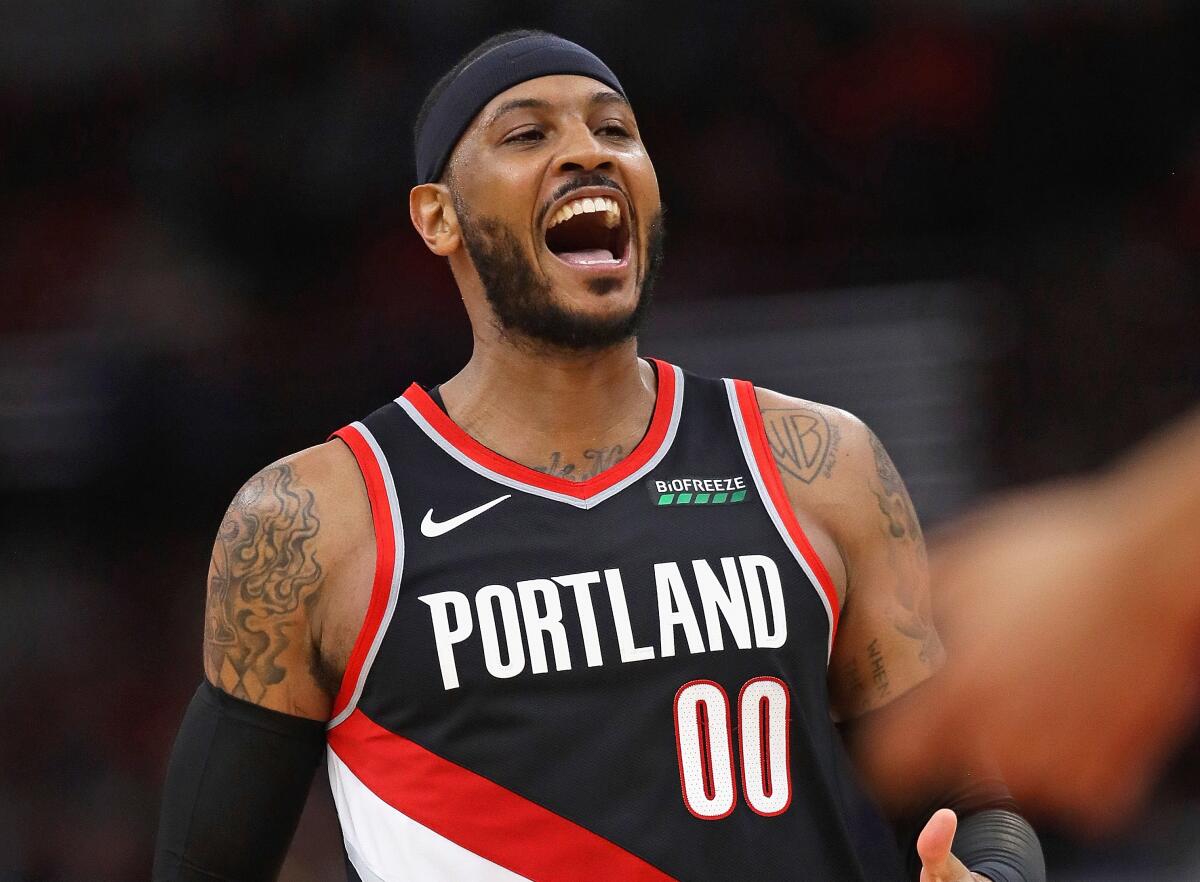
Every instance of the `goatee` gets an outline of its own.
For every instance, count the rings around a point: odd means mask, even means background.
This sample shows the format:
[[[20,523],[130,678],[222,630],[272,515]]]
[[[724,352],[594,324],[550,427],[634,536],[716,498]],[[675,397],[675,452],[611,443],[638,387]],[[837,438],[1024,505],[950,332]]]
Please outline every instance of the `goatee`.
[[[656,213],[647,233],[647,257],[638,282],[638,297],[634,308],[622,316],[596,317],[574,313],[556,302],[550,284],[524,252],[515,233],[496,218],[473,218],[456,197],[456,209],[465,245],[483,285],[488,300],[502,329],[520,337],[556,348],[578,351],[601,350],[634,338],[643,324],[652,300],[653,289],[663,257],[663,210]],[[620,283],[615,277],[601,277],[586,283],[596,295],[605,295]]]

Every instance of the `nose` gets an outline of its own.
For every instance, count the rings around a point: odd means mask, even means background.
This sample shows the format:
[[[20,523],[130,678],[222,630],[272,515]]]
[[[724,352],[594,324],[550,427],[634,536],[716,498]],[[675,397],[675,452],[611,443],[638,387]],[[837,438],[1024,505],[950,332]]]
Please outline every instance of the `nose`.
[[[570,127],[566,134],[558,160],[558,164],[560,172],[573,173],[588,172],[600,170],[611,170],[614,166],[614,158],[610,148],[596,137],[586,124],[578,124]]]

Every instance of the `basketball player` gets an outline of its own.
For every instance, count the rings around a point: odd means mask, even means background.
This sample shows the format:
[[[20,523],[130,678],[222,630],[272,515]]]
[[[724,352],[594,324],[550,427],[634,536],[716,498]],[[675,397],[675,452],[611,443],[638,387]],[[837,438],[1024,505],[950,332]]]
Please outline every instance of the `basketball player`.
[[[656,177],[620,81],[600,60],[580,46],[538,31],[495,37],[468,55],[434,87],[416,122],[418,182],[409,199],[413,223],[432,253],[447,258],[473,326],[474,354],[460,373],[432,390],[412,385],[398,398],[324,443],[269,465],[238,492],[219,530],[209,573],[204,682],[186,713],[168,773],[156,863],[156,879],[268,879],[278,871],[319,757],[325,753],[352,879],[586,880],[751,879],[869,880],[901,878],[900,860],[873,806],[859,790],[830,713],[849,726],[931,676],[943,653],[932,623],[921,533],[904,485],[879,441],[850,414],[731,380],[707,380],[637,354],[635,336],[662,253],[662,214]],[[975,779],[938,801],[950,807],[930,819],[910,857],[924,880],[1044,880],[1038,840],[995,784]]]
[[[1021,802],[1093,830],[1103,830],[1124,819],[1154,778],[1156,769],[1195,719],[1200,647],[1200,411],[1195,411],[1102,473],[1060,485],[1025,491],[993,504],[960,523],[934,546],[933,573],[952,661],[928,688],[892,713],[876,716],[873,738],[864,739],[864,761],[883,790],[945,758],[948,743],[983,742]]]

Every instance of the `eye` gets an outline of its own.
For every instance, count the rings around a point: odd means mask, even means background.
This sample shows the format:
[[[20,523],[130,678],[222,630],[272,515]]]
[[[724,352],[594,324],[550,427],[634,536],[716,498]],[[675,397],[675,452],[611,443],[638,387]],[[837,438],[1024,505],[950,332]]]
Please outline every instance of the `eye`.
[[[530,143],[542,140],[545,136],[538,128],[530,128],[515,132],[504,139],[503,143]]]
[[[622,123],[611,121],[604,124],[598,131],[613,137],[624,138],[632,137],[629,131]]]

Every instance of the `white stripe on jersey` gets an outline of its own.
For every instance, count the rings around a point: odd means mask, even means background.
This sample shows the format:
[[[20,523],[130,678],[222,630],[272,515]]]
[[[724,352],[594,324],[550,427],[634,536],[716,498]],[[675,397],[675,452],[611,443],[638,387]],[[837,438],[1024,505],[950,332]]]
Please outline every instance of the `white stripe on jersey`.
[[[520,882],[527,879],[466,849],[410,818],[384,801],[364,784],[330,748],[327,752],[330,783],[350,861],[364,882],[422,882],[458,879],[476,882]]]
[[[399,509],[393,476],[388,462],[373,434],[361,421],[356,421],[350,425],[359,433],[369,446],[383,477],[394,535],[395,552],[387,605],[357,679],[353,693],[345,708],[326,724],[326,728],[331,729],[345,720],[356,708],[366,681],[390,623],[397,604],[404,567],[405,542],[402,518]]]

